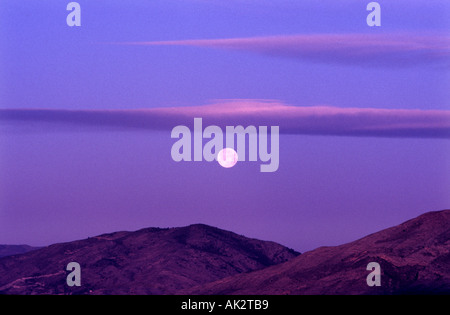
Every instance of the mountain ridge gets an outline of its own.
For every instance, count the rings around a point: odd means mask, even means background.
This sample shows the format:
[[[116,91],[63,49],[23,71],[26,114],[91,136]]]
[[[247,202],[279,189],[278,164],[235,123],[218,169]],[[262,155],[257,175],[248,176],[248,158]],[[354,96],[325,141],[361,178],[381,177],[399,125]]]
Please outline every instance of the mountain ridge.
[[[122,231],[104,234],[77,241],[54,244],[35,251],[15,256],[0,258],[0,294],[171,294],[181,289],[212,281],[234,274],[259,269],[285,261],[298,255],[295,251],[273,242],[252,239],[227,231],[201,224],[194,224],[186,227],[172,228],[146,228],[132,232]],[[69,288],[65,285],[67,263],[75,261],[81,265],[83,286]]]
[[[0,244],[0,258],[10,256],[21,254],[34,250],[42,248],[40,247],[32,246],[24,244],[16,245],[14,245]]]
[[[186,290],[182,290],[179,294],[343,294],[445,294],[450,293],[450,210],[440,210],[426,213],[397,225],[369,235],[352,242],[337,246],[324,246],[305,253],[282,264],[270,267],[243,275],[237,275]],[[366,268],[371,261],[380,263],[382,285],[378,287],[369,287],[366,282],[366,278],[369,273]]]
[[[165,228],[146,228],[131,232],[123,231],[107,233],[77,241],[55,244],[23,254],[0,258],[0,294],[181,294],[198,295],[237,294],[241,295],[320,294],[450,294],[450,210],[428,212],[399,224],[339,246],[324,246],[301,254],[274,242],[257,240],[203,224],[193,224],[185,227]],[[64,267],[71,261],[79,262],[82,270],[82,286],[69,288],[65,281],[68,273]],[[371,262],[378,262],[381,268],[381,287],[369,287],[365,281],[369,273],[366,266]]]

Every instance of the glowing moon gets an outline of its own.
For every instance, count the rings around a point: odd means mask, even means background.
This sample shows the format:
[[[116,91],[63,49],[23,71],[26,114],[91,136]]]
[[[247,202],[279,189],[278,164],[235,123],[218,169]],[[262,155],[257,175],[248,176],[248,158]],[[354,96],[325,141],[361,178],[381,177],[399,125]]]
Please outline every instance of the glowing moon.
[[[230,148],[224,148],[219,152],[217,156],[217,160],[220,165],[225,168],[230,168],[234,166],[236,164],[238,160],[238,156],[236,151]]]

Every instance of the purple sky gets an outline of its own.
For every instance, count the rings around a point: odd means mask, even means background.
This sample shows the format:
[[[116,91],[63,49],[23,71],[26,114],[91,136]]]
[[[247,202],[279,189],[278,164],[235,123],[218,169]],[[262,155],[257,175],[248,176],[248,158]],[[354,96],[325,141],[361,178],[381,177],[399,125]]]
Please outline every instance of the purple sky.
[[[0,5],[0,222],[0,243],[42,245],[77,239],[118,230],[132,230],[152,226],[166,227],[205,223],[252,237],[276,241],[300,251],[323,245],[337,245],[402,222],[427,211],[450,208],[450,33],[450,4],[446,1],[378,1],[382,9],[382,27],[367,27],[365,6],[371,1],[350,0],[300,1],[237,0],[133,1],[124,6],[122,1],[79,1],[82,11],[82,26],[71,28],[66,25],[66,3],[59,1],[3,0]],[[280,125],[280,166],[276,173],[259,173],[259,162],[239,162],[234,168],[224,169],[215,162],[174,162],[171,158],[171,129],[179,124],[192,125],[193,117],[204,117],[205,124],[230,125]]]

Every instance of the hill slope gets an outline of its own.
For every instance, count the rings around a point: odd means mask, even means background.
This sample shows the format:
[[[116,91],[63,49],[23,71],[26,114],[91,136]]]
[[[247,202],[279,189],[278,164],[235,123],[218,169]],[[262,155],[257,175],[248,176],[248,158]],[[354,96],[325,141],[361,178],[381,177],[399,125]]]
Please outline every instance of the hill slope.
[[[429,212],[397,226],[383,230],[353,242],[344,245],[333,247],[322,247],[303,254],[285,263],[258,271],[226,278],[182,292],[192,294],[385,294],[450,293],[450,210],[434,212]],[[369,273],[366,269],[368,262],[379,262],[381,269],[381,287],[369,287],[366,282],[366,278]]]
[[[87,294],[170,294],[182,289],[188,288],[240,273],[252,271],[283,262],[298,255],[296,252],[273,242],[268,242],[247,238],[233,233],[208,226],[199,224],[186,227],[165,229],[149,228],[133,232],[118,232],[73,242],[57,244],[21,255],[0,258],[0,294],[62,294],[66,293]],[[78,262],[81,267],[81,287],[67,287],[66,282],[67,273],[66,267],[69,262]]]

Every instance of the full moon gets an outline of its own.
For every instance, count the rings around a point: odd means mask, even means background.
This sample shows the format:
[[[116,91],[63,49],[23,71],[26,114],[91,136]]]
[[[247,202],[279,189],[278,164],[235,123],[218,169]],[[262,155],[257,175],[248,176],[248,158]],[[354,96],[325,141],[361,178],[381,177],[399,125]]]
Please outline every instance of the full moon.
[[[217,156],[217,160],[220,165],[225,168],[230,168],[234,166],[236,164],[238,160],[238,156],[236,151],[230,148],[224,148],[219,152]]]

